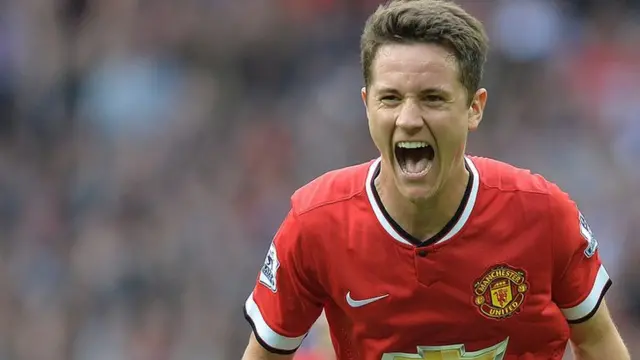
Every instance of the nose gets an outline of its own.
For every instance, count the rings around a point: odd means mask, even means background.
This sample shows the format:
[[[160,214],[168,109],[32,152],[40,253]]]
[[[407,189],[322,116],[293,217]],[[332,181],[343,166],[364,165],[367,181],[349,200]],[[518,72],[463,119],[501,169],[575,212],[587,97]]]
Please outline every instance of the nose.
[[[396,126],[402,129],[409,135],[415,134],[420,131],[425,124],[420,110],[420,106],[410,99],[404,102],[399,110],[399,113],[396,119]]]

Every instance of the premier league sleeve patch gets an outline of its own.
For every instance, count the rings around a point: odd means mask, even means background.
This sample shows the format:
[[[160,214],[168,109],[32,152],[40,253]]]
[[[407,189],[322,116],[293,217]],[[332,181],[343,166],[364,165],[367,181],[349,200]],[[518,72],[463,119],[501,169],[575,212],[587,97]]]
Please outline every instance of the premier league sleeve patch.
[[[259,278],[259,282],[268,288],[275,293],[277,290],[277,272],[280,265],[277,255],[276,246],[272,243],[269,249],[263,266],[262,267]]]
[[[585,218],[581,212],[579,215],[580,229],[581,235],[584,237],[588,244],[586,249],[585,249],[584,253],[587,258],[591,258],[596,252],[598,247],[598,242],[593,233]]]

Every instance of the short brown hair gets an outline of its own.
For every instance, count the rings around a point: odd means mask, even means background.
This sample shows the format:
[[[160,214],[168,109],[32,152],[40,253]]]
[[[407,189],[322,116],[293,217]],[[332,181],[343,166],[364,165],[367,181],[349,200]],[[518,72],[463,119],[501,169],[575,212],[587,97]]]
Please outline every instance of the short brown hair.
[[[371,67],[380,46],[390,43],[433,43],[445,47],[455,55],[460,75],[460,80],[467,90],[470,102],[479,87],[488,50],[488,38],[481,22],[469,14],[459,6],[449,0],[391,0],[380,6],[368,19],[365,25],[361,39],[361,60],[365,86],[369,87],[371,80]]]

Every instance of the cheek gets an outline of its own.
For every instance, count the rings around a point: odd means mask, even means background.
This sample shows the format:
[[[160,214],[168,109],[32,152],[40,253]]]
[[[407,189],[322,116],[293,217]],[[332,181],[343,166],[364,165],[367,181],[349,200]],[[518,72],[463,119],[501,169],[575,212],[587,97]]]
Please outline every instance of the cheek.
[[[465,144],[463,143],[464,144],[460,144],[457,150],[454,155],[456,159],[464,155],[465,149]]]
[[[394,127],[394,122],[388,117],[377,115],[370,115],[368,121],[370,133],[373,140],[377,148],[382,152],[384,152],[383,150],[388,148],[391,141],[392,136]]]
[[[468,132],[466,120],[462,121],[464,117],[449,115],[447,116],[442,116],[435,121],[430,121],[430,128],[437,140],[440,147],[445,149],[444,150],[448,153],[454,156],[458,156],[464,152],[467,130]]]

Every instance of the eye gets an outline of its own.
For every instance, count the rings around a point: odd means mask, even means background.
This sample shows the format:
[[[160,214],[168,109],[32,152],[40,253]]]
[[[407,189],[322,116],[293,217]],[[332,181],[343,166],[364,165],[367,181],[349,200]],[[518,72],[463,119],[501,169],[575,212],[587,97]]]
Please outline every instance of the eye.
[[[426,95],[424,98],[425,101],[432,103],[442,102],[445,100],[442,96],[433,94],[429,95]]]
[[[397,104],[401,100],[399,96],[395,95],[385,95],[380,97],[380,102],[381,102],[385,105],[389,106]]]

